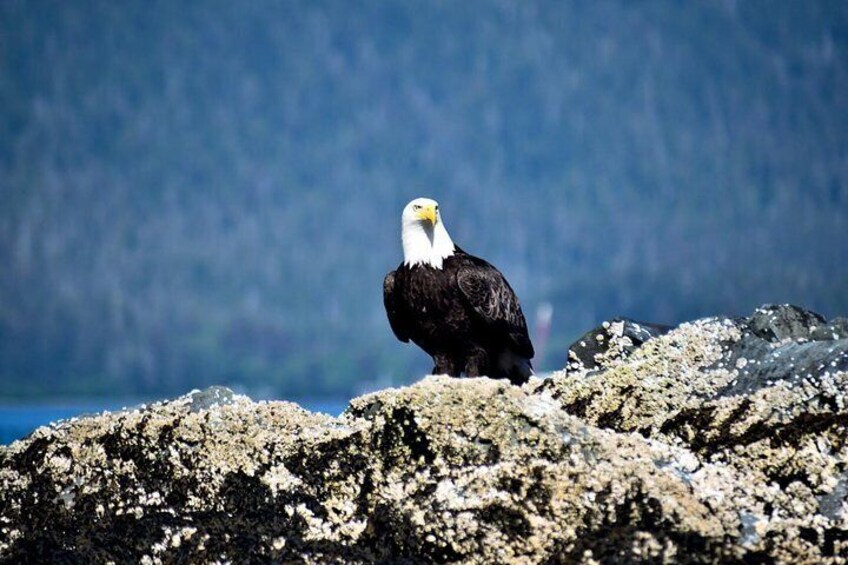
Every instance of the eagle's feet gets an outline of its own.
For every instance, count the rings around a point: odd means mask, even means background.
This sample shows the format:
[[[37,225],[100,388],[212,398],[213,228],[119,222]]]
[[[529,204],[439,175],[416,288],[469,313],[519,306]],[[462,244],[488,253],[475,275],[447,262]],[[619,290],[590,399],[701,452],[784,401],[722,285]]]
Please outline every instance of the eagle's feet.
[[[436,355],[433,357],[435,364],[431,374],[438,375],[445,374],[454,377],[460,377],[460,371],[453,359],[445,355]]]

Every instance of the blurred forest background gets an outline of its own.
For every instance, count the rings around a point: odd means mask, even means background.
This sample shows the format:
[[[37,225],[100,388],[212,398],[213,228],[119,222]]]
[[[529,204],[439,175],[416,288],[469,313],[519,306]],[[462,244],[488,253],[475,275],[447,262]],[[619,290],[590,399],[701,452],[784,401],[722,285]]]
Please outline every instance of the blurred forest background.
[[[404,203],[421,194],[439,199],[446,224],[457,243],[501,268],[518,292],[531,323],[537,308],[548,301],[554,308],[552,336],[542,370],[560,367],[569,341],[606,318],[622,315],[666,324],[717,313],[745,314],[763,302],[794,302],[830,316],[848,312],[848,2],[834,1],[703,0],[495,1],[65,1],[3,0],[0,4],[0,398],[48,395],[170,395],[213,383],[233,385],[260,396],[352,395],[369,379],[401,384],[418,378],[431,367],[423,352],[395,340],[384,317],[381,278],[401,260],[399,217]]]

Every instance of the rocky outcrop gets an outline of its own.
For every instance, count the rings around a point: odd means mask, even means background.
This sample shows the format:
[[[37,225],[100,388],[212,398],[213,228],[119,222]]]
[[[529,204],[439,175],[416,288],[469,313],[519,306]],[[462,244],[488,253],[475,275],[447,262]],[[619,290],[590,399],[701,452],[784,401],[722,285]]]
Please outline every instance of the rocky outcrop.
[[[503,563],[640,562],[840,562],[848,556],[848,449],[847,445],[848,335],[845,320],[828,321],[798,308],[767,306],[745,319],[708,318],[670,329],[617,319],[584,336],[573,348],[569,369],[520,388],[487,379],[426,378],[414,386],[358,397],[340,418],[310,413],[288,402],[255,402],[219,388],[128,411],[76,419],[46,427],[0,451],[0,558],[7,562],[251,562],[404,563],[432,562]]]

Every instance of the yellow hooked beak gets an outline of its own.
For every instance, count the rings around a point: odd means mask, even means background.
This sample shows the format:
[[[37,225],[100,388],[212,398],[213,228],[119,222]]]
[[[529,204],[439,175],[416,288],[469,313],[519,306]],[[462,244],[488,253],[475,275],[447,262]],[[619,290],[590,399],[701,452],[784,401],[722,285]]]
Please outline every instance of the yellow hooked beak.
[[[418,213],[418,218],[424,220],[429,220],[433,226],[437,223],[437,214],[434,206],[430,205],[422,208]]]

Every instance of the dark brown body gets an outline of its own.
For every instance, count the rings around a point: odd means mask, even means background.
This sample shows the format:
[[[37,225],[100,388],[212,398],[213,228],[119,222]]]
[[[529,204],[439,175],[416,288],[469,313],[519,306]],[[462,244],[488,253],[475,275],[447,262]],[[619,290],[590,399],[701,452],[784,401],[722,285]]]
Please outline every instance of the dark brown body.
[[[530,361],[534,353],[527,331],[526,322],[515,294],[501,273],[485,261],[457,249],[455,254],[444,259],[443,268],[438,269],[428,265],[400,266],[386,276],[384,283],[384,300],[391,327],[398,338],[404,342],[413,341],[434,359],[434,374],[481,376],[508,379],[517,384],[524,383],[532,372]]]

